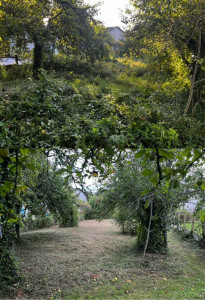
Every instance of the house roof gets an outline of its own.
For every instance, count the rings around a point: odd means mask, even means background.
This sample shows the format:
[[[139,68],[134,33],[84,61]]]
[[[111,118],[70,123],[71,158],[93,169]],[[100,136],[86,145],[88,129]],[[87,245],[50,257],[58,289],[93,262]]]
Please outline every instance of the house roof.
[[[120,30],[123,34],[124,32],[121,28],[117,26],[112,26],[114,27],[107,27],[108,31],[109,30],[117,29]]]

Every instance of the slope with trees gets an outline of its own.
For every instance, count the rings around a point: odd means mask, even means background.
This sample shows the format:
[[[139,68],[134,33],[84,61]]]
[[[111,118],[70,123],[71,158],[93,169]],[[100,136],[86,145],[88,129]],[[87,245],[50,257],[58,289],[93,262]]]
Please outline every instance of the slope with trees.
[[[203,50],[204,36],[203,1],[132,1],[137,13],[134,20],[134,26],[128,36],[127,51],[135,60],[121,59],[110,61],[105,30],[94,21],[95,9],[84,5],[82,1],[0,1],[0,36],[2,41],[1,52],[7,52],[10,38],[14,39],[17,53],[23,53],[29,41],[34,43],[33,70],[35,80],[28,78],[23,82],[2,83],[2,90],[0,94],[0,103],[1,189],[0,213],[3,224],[3,239],[1,239],[1,259],[9,268],[3,274],[2,282],[8,281],[12,285],[19,279],[10,253],[11,243],[14,239],[14,231],[7,230],[19,222],[18,216],[21,205],[21,196],[28,192],[30,209],[42,204],[44,208],[54,209],[65,225],[64,212],[65,205],[71,217],[68,225],[75,223],[72,200],[60,179],[56,179],[53,173],[47,176],[44,168],[38,171],[38,160],[31,163],[29,156],[39,151],[31,149],[52,149],[58,152],[60,147],[67,149],[62,155],[66,156],[62,170],[58,170],[58,174],[64,174],[67,179],[77,179],[81,184],[84,177],[97,176],[104,178],[114,173],[112,179],[118,188],[118,179],[126,190],[122,176],[124,172],[139,182],[138,190],[130,181],[130,189],[127,198],[119,199],[116,190],[111,205],[113,210],[117,207],[118,218],[123,217],[126,222],[131,212],[131,221],[136,220],[133,231],[141,231],[138,247],[146,249],[150,246],[149,241],[156,239],[157,243],[152,243],[158,251],[166,248],[166,236],[169,213],[175,209],[170,204],[174,196],[174,190],[179,187],[179,180],[186,179],[203,193],[205,189],[203,179],[186,177],[191,167],[198,163],[204,163],[204,112],[203,79],[204,73]],[[113,163],[119,162],[122,153],[127,149],[132,149],[136,159],[143,158],[143,165],[130,162],[120,167],[122,174],[114,170]],[[68,73],[66,65],[70,58],[74,53],[75,63],[86,66],[86,72],[81,70],[80,76],[72,71]],[[46,200],[52,194],[44,187],[53,186],[61,190],[62,199],[69,200],[69,205],[59,203],[59,194],[52,195],[52,203]],[[25,184],[24,170],[36,173],[37,185],[29,181]],[[55,69],[55,59],[59,59],[58,64],[62,57],[66,61],[62,67],[63,75]],[[49,71],[41,70],[42,59]],[[83,161],[81,169],[76,165],[80,157]],[[164,150],[177,147],[186,150]],[[54,55],[54,49],[59,49],[59,56]],[[50,74],[50,65],[57,74]],[[124,209],[129,202],[131,211]],[[135,209],[139,203],[139,213]],[[192,103],[192,114],[189,110]],[[77,62],[76,53],[80,58]],[[39,194],[41,187],[44,192]]]

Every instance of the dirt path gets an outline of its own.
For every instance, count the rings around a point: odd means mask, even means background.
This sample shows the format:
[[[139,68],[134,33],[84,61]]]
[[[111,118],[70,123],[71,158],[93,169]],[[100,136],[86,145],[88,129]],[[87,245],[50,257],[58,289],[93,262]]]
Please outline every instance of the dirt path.
[[[174,299],[188,299],[186,291],[190,286],[194,289],[197,283],[202,288],[197,295],[201,295],[205,297],[205,286],[203,287],[205,272],[205,263],[204,250],[197,249],[194,252],[191,244],[187,242],[182,242],[176,234],[170,233],[170,252],[167,256],[163,255],[148,255],[146,261],[142,262],[141,256],[134,251],[134,245],[135,239],[119,233],[119,229],[110,221],[107,220],[102,222],[90,221],[81,221],[78,228],[61,228],[55,227],[48,229],[24,233],[22,236],[23,240],[21,244],[16,247],[15,251],[18,258],[25,277],[25,282],[24,287],[15,291],[15,295],[9,298],[22,299],[82,299],[86,298],[97,299],[115,299],[115,297],[137,299],[142,299],[169,298],[169,291]],[[175,293],[178,298],[174,298]]]

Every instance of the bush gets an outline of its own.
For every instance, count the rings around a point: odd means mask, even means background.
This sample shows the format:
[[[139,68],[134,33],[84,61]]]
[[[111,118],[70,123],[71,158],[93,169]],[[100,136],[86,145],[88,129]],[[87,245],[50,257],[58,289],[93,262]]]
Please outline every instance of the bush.
[[[20,283],[21,280],[22,282],[23,277],[20,272],[17,262],[11,250],[7,248],[1,243],[0,246],[0,295],[1,297],[2,293],[13,287],[18,283]]]
[[[113,215],[113,218],[118,225],[122,231],[122,233],[126,233],[134,235],[138,234],[137,233],[137,222],[133,217],[133,220],[130,216],[130,213],[123,207],[124,208],[119,208],[115,209],[115,211]]]
[[[88,202],[89,206],[86,207],[84,213],[85,220],[100,219],[102,218],[101,212],[102,208],[102,196],[100,195],[89,196]],[[103,216],[104,218],[107,216]]]
[[[87,202],[85,202],[81,200],[78,201],[79,211],[79,220],[82,220],[87,219],[85,220],[92,219],[89,215],[89,212],[93,210],[92,209],[91,205]]]
[[[67,207],[64,207],[64,212],[61,213],[58,223],[60,227],[74,227],[78,226],[78,213],[74,206],[72,205],[67,205]]]
[[[32,77],[32,65],[30,64],[24,64],[22,65],[14,65],[4,66],[0,66],[0,80],[5,81],[9,81],[19,79],[25,79],[29,77]]]
[[[25,231],[30,230],[34,230],[38,229],[47,228],[55,224],[55,221],[53,216],[52,215],[48,216],[39,216],[35,217],[30,214],[23,220],[23,230]]]
[[[52,70],[56,71],[58,73],[64,73],[65,75],[66,71],[69,75],[72,71],[76,74],[83,74],[83,75],[87,74],[91,74],[93,70],[92,64],[84,57],[82,57],[75,55],[69,55],[69,56],[62,54],[58,53],[60,54],[53,56],[52,60],[48,60],[44,62],[43,67],[50,72]]]

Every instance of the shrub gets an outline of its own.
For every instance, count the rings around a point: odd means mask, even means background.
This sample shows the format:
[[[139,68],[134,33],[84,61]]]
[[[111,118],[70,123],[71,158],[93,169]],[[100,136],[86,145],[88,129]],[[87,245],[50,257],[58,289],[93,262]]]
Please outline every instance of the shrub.
[[[133,220],[130,216],[130,213],[123,207],[124,208],[119,208],[115,209],[115,211],[113,215],[113,218],[118,225],[122,231],[124,233],[133,234],[131,235],[136,235],[137,233],[137,222],[133,217]]]
[[[10,288],[14,287],[14,284],[16,287],[16,284],[21,282],[23,278],[22,274],[21,274],[16,260],[11,250],[6,247],[1,242],[0,245],[0,297],[2,294],[2,292],[6,291]]]
[[[89,196],[88,202],[90,206],[87,206],[85,209],[84,214],[85,220],[100,219],[102,218],[101,212],[102,208],[102,196],[100,195]],[[104,218],[107,216],[103,216]]]
[[[24,231],[29,230],[34,230],[38,229],[47,228],[55,224],[55,221],[53,216],[52,215],[48,216],[44,215],[45,216],[39,216],[35,217],[30,214],[23,220],[23,229]]]
[[[25,79],[32,76],[32,65],[30,64],[25,64],[21,65],[14,65],[4,66],[0,66],[0,80],[5,81],[9,81],[19,79]]]
[[[58,223],[60,227],[74,227],[78,226],[78,213],[76,209],[73,205],[66,205],[64,206],[64,210],[60,215],[60,217]]]

